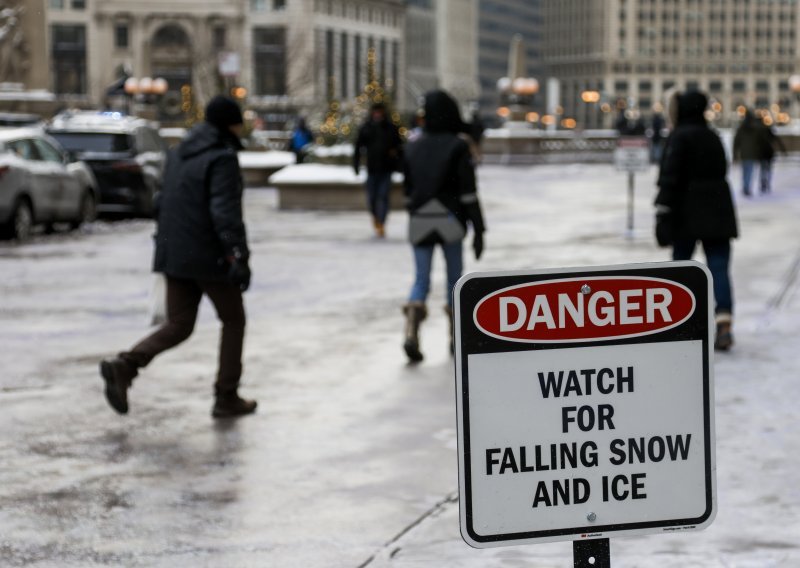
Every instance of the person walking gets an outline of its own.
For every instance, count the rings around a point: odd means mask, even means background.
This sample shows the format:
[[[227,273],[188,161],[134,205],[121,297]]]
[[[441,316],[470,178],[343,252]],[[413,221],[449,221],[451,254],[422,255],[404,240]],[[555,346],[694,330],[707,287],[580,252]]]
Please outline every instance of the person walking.
[[[445,309],[450,321],[450,345],[452,353],[453,345],[452,291],[463,270],[463,243],[469,221],[474,233],[473,248],[476,259],[480,259],[484,248],[484,221],[478,197],[473,159],[468,143],[459,136],[465,129],[456,101],[444,91],[436,90],[426,94],[424,103],[425,123],[423,135],[407,146],[403,161],[404,187],[409,218],[409,239],[412,246],[415,270],[415,279],[403,311],[406,318],[403,348],[411,362],[420,362],[423,358],[419,343],[419,327],[427,316],[426,302],[430,288],[430,277],[435,246],[439,245],[443,251],[446,265],[447,301]]]
[[[304,117],[299,117],[296,125],[292,132],[289,146],[291,151],[296,155],[296,164],[302,164],[314,139],[311,131],[307,126]]]
[[[691,258],[699,240],[702,244],[713,280],[714,295],[716,303],[716,327],[715,350],[727,351],[733,344],[732,324],[733,308],[732,286],[730,277],[731,239],[739,237],[735,209],[729,186],[726,180],[727,161],[720,137],[708,125],[704,116],[708,100],[702,92],[691,91],[677,96],[677,121],[666,143],[658,179],[659,190],[655,202],[657,210],[656,236],[660,246],[672,246],[672,260],[687,260]]]
[[[786,156],[787,150],[781,138],[776,135],[773,128],[762,121],[763,137],[764,135],[763,152],[759,163],[760,183],[760,193],[765,194],[771,192],[772,168],[776,151],[779,151]]]
[[[366,149],[367,177],[366,185],[368,205],[372,217],[373,225],[376,235],[381,238],[385,236],[385,223],[388,215],[392,173],[398,169],[401,157],[402,142],[398,129],[388,118],[386,106],[382,103],[375,103],[371,106],[370,117],[359,130],[354,149],[353,168],[358,176],[361,163],[362,149]]]
[[[192,333],[203,294],[210,299],[222,324],[218,372],[214,387],[215,399],[211,414],[216,418],[234,417],[255,412],[257,401],[243,399],[237,394],[243,366],[241,360],[245,327],[245,315],[242,293],[248,289],[251,278],[246,230],[242,214],[242,179],[237,157],[243,125],[242,113],[237,103],[230,98],[219,96],[211,100],[205,110],[205,122],[196,127],[168,158],[162,191],[157,201],[157,230],[155,238],[154,270],[166,277],[166,323],[129,350],[100,363],[100,373],[105,382],[105,395],[112,408],[122,414],[128,413],[128,391],[139,370],[148,365],[154,357],[186,340]]]
[[[751,110],[747,109],[734,137],[733,150],[734,161],[741,162],[742,172],[742,191],[745,196],[751,196],[751,180],[757,164],[759,168],[760,186],[761,193],[768,193],[771,188],[771,179],[772,165],[776,148],[785,153],[786,148],[771,128],[764,124],[762,120],[755,116]]]

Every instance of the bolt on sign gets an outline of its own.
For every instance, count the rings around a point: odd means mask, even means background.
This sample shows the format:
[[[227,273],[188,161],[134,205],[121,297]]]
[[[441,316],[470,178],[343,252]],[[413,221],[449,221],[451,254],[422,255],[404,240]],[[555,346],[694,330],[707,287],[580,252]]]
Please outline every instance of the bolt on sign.
[[[705,529],[716,514],[713,375],[710,365],[713,341],[711,278],[706,266],[690,261],[517,272],[472,273],[461,278],[455,289],[456,363],[461,534],[467,543],[478,548],[507,545]]]

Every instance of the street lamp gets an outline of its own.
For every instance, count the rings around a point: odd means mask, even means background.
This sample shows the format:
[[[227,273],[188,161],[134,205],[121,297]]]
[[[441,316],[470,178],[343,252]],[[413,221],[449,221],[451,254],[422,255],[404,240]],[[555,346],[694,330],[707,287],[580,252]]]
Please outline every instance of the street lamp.
[[[519,77],[512,79],[509,77],[503,77],[497,81],[497,87],[500,94],[501,102],[501,109],[509,109],[500,115],[511,121],[521,121],[526,119],[526,116],[530,111],[533,100],[539,89],[539,83],[535,78],[529,77]]]
[[[168,91],[168,83],[164,78],[160,78],[142,77],[144,78],[129,77],[124,84],[124,90],[129,99],[137,99],[141,102],[147,104],[153,104]]]
[[[794,95],[794,99],[793,104],[794,108],[792,114],[800,123],[800,75],[791,75],[788,80],[789,87],[791,91]]]

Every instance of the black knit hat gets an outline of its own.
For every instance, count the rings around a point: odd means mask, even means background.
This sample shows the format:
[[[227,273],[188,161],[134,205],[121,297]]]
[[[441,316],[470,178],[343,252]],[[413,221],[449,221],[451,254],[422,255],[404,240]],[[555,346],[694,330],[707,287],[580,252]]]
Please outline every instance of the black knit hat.
[[[206,107],[205,112],[205,120],[211,124],[222,130],[226,130],[230,126],[244,123],[242,112],[238,104],[232,99],[226,96],[218,95],[211,100]]]

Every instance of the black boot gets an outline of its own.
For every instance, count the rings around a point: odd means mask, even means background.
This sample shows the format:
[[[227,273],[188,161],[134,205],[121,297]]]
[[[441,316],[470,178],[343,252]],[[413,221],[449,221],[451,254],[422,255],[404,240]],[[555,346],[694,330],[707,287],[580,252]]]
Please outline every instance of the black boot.
[[[421,323],[427,316],[427,311],[425,305],[421,302],[417,301],[413,301],[402,307],[406,318],[404,349],[410,361],[415,363],[423,360],[423,355],[420,350],[419,345],[419,327]]]
[[[257,403],[255,400],[243,399],[235,391],[231,393],[217,394],[215,403],[212,409],[212,417],[217,418],[233,418],[254,413],[257,407]]]
[[[127,392],[138,373],[136,366],[121,358],[118,357],[113,359],[101,361],[99,368],[106,385],[105,391],[105,395],[110,406],[116,411],[121,414],[126,414],[128,410]]]

